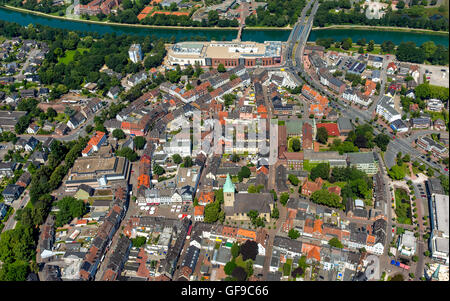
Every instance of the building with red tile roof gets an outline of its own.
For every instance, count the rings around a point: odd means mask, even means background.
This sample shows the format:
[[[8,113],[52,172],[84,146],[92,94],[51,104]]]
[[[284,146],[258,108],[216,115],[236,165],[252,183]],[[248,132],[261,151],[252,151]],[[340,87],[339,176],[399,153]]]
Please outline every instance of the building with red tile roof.
[[[310,114],[314,115],[315,118],[320,118],[324,115],[325,107],[320,104],[310,104],[309,111]]]
[[[303,150],[308,149],[312,149],[313,143],[312,145],[313,139],[313,133],[312,126],[307,122],[303,124],[302,133],[302,146]]]
[[[82,156],[89,156],[92,152],[97,151],[98,151],[100,147],[106,140],[106,135],[105,133],[100,131],[96,131],[95,135],[89,140],[86,147],[82,151]]]
[[[316,191],[317,191],[321,189],[323,184],[323,178],[322,180],[319,176],[314,182],[307,180],[304,183],[302,187],[301,193],[304,195],[310,196]]]
[[[194,209],[194,220],[197,221],[203,221],[204,219],[204,215],[205,207],[203,206],[195,206]]]
[[[210,191],[211,192],[200,192],[198,199],[198,204],[203,206],[207,206],[206,205],[214,202],[215,195],[214,192]]]
[[[340,131],[339,133],[338,125],[335,123],[319,123],[316,125],[317,129],[324,127],[327,131],[329,136],[336,136],[334,137],[340,136]]]
[[[331,186],[333,187],[329,187],[328,190],[331,194],[332,193],[336,194],[340,196],[341,192],[341,187],[337,186]]]
[[[320,249],[322,249],[318,246],[310,244],[303,242],[302,245],[302,253],[306,255],[307,257],[307,259],[315,260],[319,262],[320,262],[321,257],[320,256]]]

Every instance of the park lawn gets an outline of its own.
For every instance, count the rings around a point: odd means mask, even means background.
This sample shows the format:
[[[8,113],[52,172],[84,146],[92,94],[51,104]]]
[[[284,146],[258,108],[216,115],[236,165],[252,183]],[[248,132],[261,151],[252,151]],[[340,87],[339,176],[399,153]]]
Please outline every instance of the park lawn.
[[[69,120],[69,116],[64,113],[58,113],[56,117],[53,119],[60,122],[64,122],[64,123],[68,121]]]
[[[310,163],[309,160],[304,160],[303,163],[303,170],[310,171],[311,171],[311,169],[315,167],[319,164],[321,163]]]
[[[326,188],[336,186],[341,187],[339,188],[343,189],[347,183],[345,182],[339,182],[331,183],[328,181],[324,181],[324,183],[323,187]]]
[[[412,218],[411,220],[412,214],[411,210],[410,197],[405,189],[398,188],[396,189],[395,190],[395,212],[397,216],[397,219],[398,223],[412,225]]]
[[[64,57],[62,57],[58,59],[58,63],[62,63],[67,65],[69,63],[74,60],[73,59],[73,58],[76,51],[78,51],[81,53],[83,53],[85,51],[89,51],[91,50],[87,48],[83,48],[81,47],[74,50],[66,50],[65,53]]]
[[[434,112],[426,110],[425,109],[425,113],[430,114],[432,117],[432,121],[434,121],[438,119],[442,119],[443,120],[447,123],[449,119],[449,112],[445,111],[441,112]]]

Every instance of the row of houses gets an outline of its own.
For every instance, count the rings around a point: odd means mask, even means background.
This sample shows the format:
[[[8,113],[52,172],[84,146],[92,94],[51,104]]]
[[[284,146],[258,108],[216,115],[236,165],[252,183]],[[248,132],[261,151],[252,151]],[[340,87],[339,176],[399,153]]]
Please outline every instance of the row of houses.
[[[97,272],[99,265],[104,260],[105,253],[111,244],[112,238],[118,229],[124,216],[128,208],[128,192],[126,188],[119,186],[115,190],[114,201],[113,206],[98,229],[97,234],[93,240],[90,248],[85,256],[80,268],[79,275],[82,280],[93,280]]]

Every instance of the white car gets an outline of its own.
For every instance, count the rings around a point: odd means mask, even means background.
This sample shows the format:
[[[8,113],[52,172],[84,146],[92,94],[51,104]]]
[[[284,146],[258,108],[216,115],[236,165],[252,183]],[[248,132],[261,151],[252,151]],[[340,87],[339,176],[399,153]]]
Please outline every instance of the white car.
[[[174,212],[176,210],[173,208],[172,207],[171,212]]]

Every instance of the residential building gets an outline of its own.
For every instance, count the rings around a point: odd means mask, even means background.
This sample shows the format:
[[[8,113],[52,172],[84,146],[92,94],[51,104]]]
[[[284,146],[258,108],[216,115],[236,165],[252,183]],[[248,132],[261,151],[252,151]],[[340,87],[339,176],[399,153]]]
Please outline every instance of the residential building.
[[[397,111],[394,108],[394,102],[393,98],[387,95],[384,95],[381,99],[377,105],[376,109],[376,113],[383,117],[383,118],[387,120],[388,123],[390,123],[397,119],[401,119],[401,114]]]
[[[399,132],[406,132],[410,129],[409,128],[401,119],[397,119],[392,122],[391,122],[390,126],[394,131]]]
[[[314,192],[322,189],[323,181],[323,179],[319,177],[313,182],[306,179],[302,186],[301,192],[302,194],[307,196],[311,196]]]
[[[431,119],[428,117],[419,117],[417,118],[411,118],[410,120],[410,124],[412,128],[417,128],[422,129],[429,128],[431,123]]]
[[[418,138],[416,142],[417,145],[426,151],[430,151],[434,154],[433,155],[439,158],[442,158],[448,155],[448,149],[442,145],[436,142],[432,139],[431,138],[426,136],[421,136],[423,137]]]
[[[132,44],[129,49],[129,52],[128,50],[130,60],[134,63],[138,63],[138,62],[142,61],[143,57],[141,46],[140,44]]]
[[[441,112],[443,108],[444,110],[444,105],[442,101],[438,99],[428,99],[427,101],[426,99],[427,109],[427,110],[437,112]]]
[[[8,177],[13,177],[14,175],[14,171],[16,168],[17,163],[11,161],[9,162],[4,162],[0,161],[0,175]]]
[[[77,112],[76,114],[70,117],[68,123],[67,121],[67,125],[70,129],[74,130],[75,129],[81,124],[87,120],[81,112]]]
[[[89,140],[86,146],[82,151],[82,157],[86,157],[90,155],[94,152],[97,152],[102,144],[106,142],[106,135],[105,133],[100,131],[96,131],[95,135]]]
[[[1,110],[0,113],[0,132],[5,131],[15,132],[15,126],[21,117],[27,114],[27,112],[25,111],[5,111]]]
[[[22,186],[17,185],[13,184],[10,184],[6,186],[7,187],[3,190],[2,194],[4,198],[8,203],[12,203],[13,201],[17,200],[22,193],[24,189]]]

